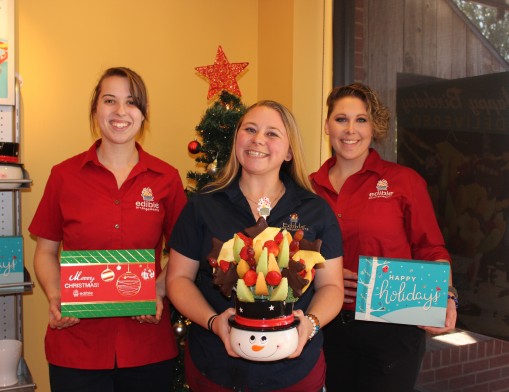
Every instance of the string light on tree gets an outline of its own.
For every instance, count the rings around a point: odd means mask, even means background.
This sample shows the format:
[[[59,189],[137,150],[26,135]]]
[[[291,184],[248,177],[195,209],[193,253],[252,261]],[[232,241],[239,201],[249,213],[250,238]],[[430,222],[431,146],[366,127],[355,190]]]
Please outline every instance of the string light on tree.
[[[214,160],[214,161],[207,166],[207,173],[211,176],[215,176],[217,173],[217,165],[218,167],[217,159]]]

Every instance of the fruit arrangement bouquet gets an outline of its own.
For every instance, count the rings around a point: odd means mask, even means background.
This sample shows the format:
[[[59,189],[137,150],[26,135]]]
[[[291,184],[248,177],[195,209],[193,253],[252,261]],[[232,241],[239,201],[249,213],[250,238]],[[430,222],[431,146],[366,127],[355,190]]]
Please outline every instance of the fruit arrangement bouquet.
[[[276,227],[269,227],[264,218],[260,218],[255,226],[236,233],[231,239],[224,243],[216,239],[213,240],[213,248],[207,258],[213,270],[213,282],[225,296],[231,297],[233,290],[236,294],[235,299],[236,314],[230,319],[232,347],[237,354],[244,358],[257,361],[271,361],[285,358],[295,350],[298,342],[297,326],[299,321],[293,317],[293,305],[308,288],[313,280],[315,271],[325,260],[319,252],[322,240],[309,241],[304,239],[302,230],[297,230],[294,234]]]

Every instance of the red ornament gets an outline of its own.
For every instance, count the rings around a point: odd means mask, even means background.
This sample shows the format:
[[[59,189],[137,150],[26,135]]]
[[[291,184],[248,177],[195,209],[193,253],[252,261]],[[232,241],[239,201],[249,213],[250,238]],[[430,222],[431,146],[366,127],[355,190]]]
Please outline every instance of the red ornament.
[[[225,90],[239,97],[241,96],[241,92],[237,83],[236,78],[247,66],[249,62],[237,63],[229,63],[221,47],[219,45],[216,55],[215,63],[212,65],[197,67],[194,69],[197,71],[208,79],[210,84],[207,99],[210,99],[223,90]]]
[[[195,154],[199,153],[201,149],[201,144],[196,140],[192,140],[188,145],[188,150],[191,154]]]

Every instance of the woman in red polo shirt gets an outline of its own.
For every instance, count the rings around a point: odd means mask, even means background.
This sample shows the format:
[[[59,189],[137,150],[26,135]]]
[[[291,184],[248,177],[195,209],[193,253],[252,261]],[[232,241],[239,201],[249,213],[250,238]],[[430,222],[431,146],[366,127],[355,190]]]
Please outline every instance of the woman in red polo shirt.
[[[361,84],[353,84],[333,89],[327,100],[328,110],[325,129],[335,153],[311,178],[313,187],[318,194],[325,198],[334,211],[342,232],[344,244],[344,267],[343,272],[345,292],[344,304],[338,317],[324,329],[324,349],[327,366],[326,388],[331,391],[412,392],[425,349],[425,330],[415,326],[359,321],[354,320],[359,255],[437,261],[451,261],[438,226],[425,182],[416,172],[400,165],[382,160],[377,152],[369,147],[373,141],[380,141],[388,134],[390,114],[386,107],[381,103],[377,94],[368,87]],[[455,301],[448,300],[446,328],[424,328],[433,333],[445,332],[454,328],[456,320]],[[377,183],[382,180],[387,182],[392,192],[390,197],[370,197],[370,193],[376,193]],[[451,287],[450,295],[454,296],[455,289]]]
[[[53,167],[41,201],[29,229],[32,234],[38,237],[34,260],[36,275],[48,298],[49,304],[49,322],[45,342],[52,391],[100,392],[127,391],[169,391],[172,384],[173,362],[178,353],[170,321],[168,304],[163,302],[165,288],[158,290],[156,314],[147,316],[80,319],[60,316],[60,279],[59,248],[74,250],[155,249],[157,277],[161,272],[160,257],[164,238],[169,238],[174,224],[186,200],[179,174],[175,168],[145,152],[136,141],[142,136],[148,121],[148,104],[146,87],[141,77],[129,68],[119,67],[106,70],[95,88],[91,102],[90,121],[92,132],[97,139],[90,149]],[[142,193],[146,194],[149,190],[153,197],[153,206],[144,209]]]

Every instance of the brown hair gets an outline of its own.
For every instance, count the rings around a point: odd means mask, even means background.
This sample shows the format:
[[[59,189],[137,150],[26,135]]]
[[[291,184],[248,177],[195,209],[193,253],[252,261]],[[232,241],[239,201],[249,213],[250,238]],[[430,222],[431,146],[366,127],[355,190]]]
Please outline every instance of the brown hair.
[[[371,122],[373,130],[373,140],[378,142],[384,139],[388,133],[390,121],[390,112],[387,107],[382,104],[377,93],[369,87],[360,83],[355,83],[348,85],[334,88],[330,93],[327,99],[327,120],[333,112],[335,103],[340,99],[346,97],[355,97],[360,99],[365,104],[369,120]]]
[[[138,139],[142,137],[149,121],[148,104],[148,94],[143,78],[134,71],[125,67],[114,67],[108,69],[103,73],[94,89],[91,99],[89,117],[91,132],[94,137],[98,138],[100,134],[94,117],[96,113],[98,101],[101,93],[102,83],[105,79],[115,76],[126,78],[128,80],[130,93],[135,103],[135,105],[141,112],[144,118],[142,122],[138,136]]]
[[[295,118],[291,112],[283,105],[277,102],[269,100],[262,100],[249,107],[240,119],[236,128],[229,160],[222,169],[215,181],[206,186],[207,191],[224,188],[230,184],[236,177],[240,170],[240,164],[235,149],[235,145],[238,132],[246,115],[253,109],[257,107],[266,107],[275,110],[280,115],[286,130],[292,155],[292,160],[283,162],[281,170],[285,170],[298,185],[307,190],[313,191],[306,172],[301,138]]]

